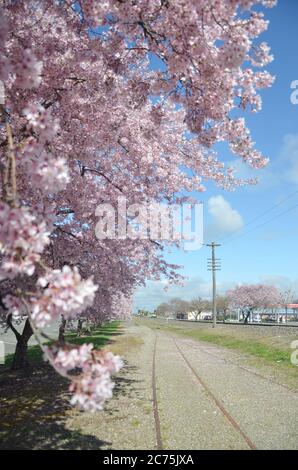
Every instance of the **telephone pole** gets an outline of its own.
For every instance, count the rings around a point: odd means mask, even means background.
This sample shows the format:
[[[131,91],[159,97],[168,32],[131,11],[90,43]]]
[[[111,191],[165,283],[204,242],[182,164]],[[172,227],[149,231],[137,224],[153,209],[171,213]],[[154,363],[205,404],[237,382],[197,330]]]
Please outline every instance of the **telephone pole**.
[[[219,271],[221,267],[220,264],[220,259],[216,258],[215,255],[215,248],[221,246],[220,244],[216,244],[215,242],[210,243],[212,244],[208,244],[205,246],[211,247],[212,257],[208,259],[208,271],[212,271],[212,282],[213,290],[212,288],[213,312],[213,328],[217,327],[216,326],[217,315],[216,302],[216,271]]]

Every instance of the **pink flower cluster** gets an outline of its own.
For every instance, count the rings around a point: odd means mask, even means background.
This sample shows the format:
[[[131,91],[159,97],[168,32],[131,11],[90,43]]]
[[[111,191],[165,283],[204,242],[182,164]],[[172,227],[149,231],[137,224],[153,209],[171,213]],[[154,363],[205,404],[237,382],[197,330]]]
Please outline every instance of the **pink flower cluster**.
[[[233,40],[227,41],[223,47],[222,52],[220,56],[220,61],[223,66],[231,70],[236,69],[241,66],[250,47],[250,42],[246,39],[248,38],[241,37],[237,38],[233,38]]]
[[[23,55],[20,61],[17,65],[15,69],[16,75],[16,79],[15,84],[17,87],[26,89],[37,88],[41,82],[42,62],[38,61],[35,56],[30,49],[26,49],[23,51]]]
[[[58,349],[56,354],[54,358],[54,362],[57,367],[67,373],[69,371],[78,368],[82,369],[86,363],[86,362],[90,360],[91,351],[93,350],[93,344],[92,343],[88,344],[84,344],[78,347],[74,347],[70,349]],[[51,354],[51,349],[47,347],[47,352]]]
[[[232,289],[227,292],[227,297],[229,298],[231,306],[238,308],[263,308],[276,307],[280,305],[280,295],[278,291],[274,286],[261,284],[243,284]]]
[[[14,208],[3,202],[0,202],[0,252],[2,255],[2,261],[0,273],[0,278],[12,278],[20,274],[32,275],[35,270],[35,265],[39,260],[44,248],[49,242],[49,233],[47,230],[45,222],[38,222],[35,216],[31,214],[29,210],[25,207]]]
[[[62,270],[57,269],[47,272],[44,276],[39,278],[37,282],[37,286],[43,289],[42,294],[31,299],[32,317],[37,326],[41,328],[59,318],[62,313],[66,319],[76,317],[88,307],[92,305],[97,287],[93,282],[92,277],[83,281],[76,266],[72,269],[68,266],[64,266]]]
[[[64,158],[60,158],[54,159],[50,157],[48,153],[43,152],[38,160],[32,160],[28,162],[28,171],[31,175],[31,183],[37,188],[44,192],[53,194],[58,192],[64,189],[69,182],[69,172],[68,167]]]
[[[0,162],[7,171],[12,160],[11,184],[17,183],[17,200],[8,202],[29,207],[36,220],[25,223],[31,234],[23,234],[22,215],[11,219],[0,213],[1,262],[15,274],[32,274],[48,239],[39,245],[35,242],[45,229],[41,221],[53,230],[50,247],[43,254],[44,276],[39,278],[23,276],[9,281],[28,304],[37,328],[57,320],[61,313],[67,319],[79,318],[97,323],[113,317],[125,317],[131,313],[130,298],[135,287],[150,279],[168,278],[171,282],[178,281],[177,266],[166,263],[162,253],[163,247],[147,239],[95,240],[95,207],[106,200],[115,206],[120,192],[130,204],[150,200],[177,203],[177,194],[203,190],[202,181],[212,180],[221,188],[231,189],[250,180],[237,180],[232,168],[226,169],[216,152],[217,142],[226,141],[233,152],[249,165],[260,168],[268,162],[255,147],[242,115],[243,110],[258,111],[262,105],[258,89],[272,85],[273,79],[269,73],[255,71],[272,60],[269,47],[264,43],[257,45],[255,40],[268,26],[259,5],[273,6],[275,0],[179,0],[173,1],[147,0],[114,1],[80,0],[80,9],[73,9],[73,2],[19,0],[14,2],[4,2],[0,12],[0,77],[5,87],[5,102],[2,110],[7,116],[7,130],[1,126]],[[96,353],[88,346],[70,351],[59,344],[53,358],[58,370],[82,369],[77,381],[73,376],[74,402],[85,409],[100,409],[105,399],[111,396],[113,386],[109,376],[120,367],[119,361],[108,354],[96,359]],[[21,314],[24,305],[9,296],[5,301],[14,315]],[[163,67],[152,68],[150,56],[159,58]],[[79,265],[84,281],[75,268],[54,269],[68,264]],[[93,26],[103,25],[91,38],[89,33]],[[92,279],[84,280],[95,273],[98,291]],[[46,209],[49,204],[56,207],[50,214]],[[9,213],[20,209],[5,208]],[[9,136],[11,153],[8,159]]]
[[[19,319],[22,317],[27,315],[28,313],[25,305],[21,298],[17,297],[14,296],[9,294],[4,297],[3,301],[10,314],[12,314],[15,319]]]
[[[43,106],[34,104],[30,104],[25,108],[23,112],[30,126],[38,136],[38,141],[44,143],[49,142],[53,140],[57,133],[59,128],[58,120],[53,118],[51,112],[50,108],[46,109]]]
[[[114,356],[111,352],[107,353],[103,352],[94,357],[94,360],[85,367],[80,381],[75,381],[70,385],[70,391],[74,393],[71,399],[71,403],[86,411],[94,412],[102,409],[105,401],[111,398],[114,385],[111,379],[111,374],[118,372],[123,365],[122,361],[119,356]]]
[[[61,157],[56,157],[47,151],[46,144],[51,142],[55,137],[59,128],[58,121],[52,117],[50,109],[46,109],[40,105],[32,104],[25,108],[23,112],[28,122],[29,126],[34,132],[38,139],[30,137],[20,152],[20,164],[23,165],[25,170],[30,177],[30,182],[33,186],[46,194],[50,193],[54,194],[64,189],[70,180],[69,169],[65,158]]]
[[[70,386],[70,390],[73,394],[71,401],[72,405],[77,405],[80,409],[93,412],[102,409],[105,401],[111,398],[114,385],[111,379],[111,375],[118,372],[124,365],[120,357],[114,355],[110,352],[93,350],[93,344],[84,345],[70,349],[69,348],[59,349],[46,347],[46,353],[57,371],[66,375],[67,373],[72,382]],[[77,374],[72,376],[70,371],[77,371]]]
[[[66,160],[62,157],[55,158],[55,157],[47,152],[42,145],[32,138],[26,143],[20,156],[20,163],[28,175],[30,175],[30,185],[46,194],[54,194],[64,189],[70,181],[69,170]]]

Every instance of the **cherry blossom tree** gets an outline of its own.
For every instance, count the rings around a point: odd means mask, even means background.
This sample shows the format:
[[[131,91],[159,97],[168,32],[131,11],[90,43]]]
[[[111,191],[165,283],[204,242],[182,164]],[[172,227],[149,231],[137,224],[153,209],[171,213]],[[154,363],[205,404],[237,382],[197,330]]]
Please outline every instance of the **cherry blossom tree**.
[[[16,333],[22,357],[28,338],[32,332],[39,338],[45,326],[62,317],[67,321],[89,316],[100,319],[128,315],[133,290],[148,278],[156,280],[166,276],[173,283],[179,279],[175,266],[164,262],[164,244],[148,238],[132,237],[97,239],[95,235],[96,207],[105,203],[115,205],[120,195],[128,204],[166,201],[169,205],[183,202],[190,191],[204,191],[204,181],[211,180],[221,188],[231,189],[254,180],[238,180],[232,167],[225,168],[214,149],[216,143],[226,141],[232,152],[250,166],[261,169],[268,161],[256,150],[242,114],[246,109],[256,113],[262,105],[259,90],[272,85],[273,77],[262,69],[272,60],[268,44],[254,41],[267,27],[268,23],[256,5],[273,6],[274,0],[145,0],[104,1],[4,0],[0,12],[0,79],[4,86],[5,98],[1,104],[0,149],[1,192],[0,213],[0,245],[1,249],[0,284],[3,318]],[[41,344],[51,364],[72,381],[73,402],[88,410],[100,409],[112,392],[111,374],[120,369],[121,361],[108,353],[94,351],[91,346],[72,347],[58,343],[46,348]],[[12,322],[26,318],[26,335],[18,333]],[[81,375],[72,375],[72,369],[81,369]]]
[[[244,323],[247,323],[249,318],[252,318],[254,310],[257,309],[274,308],[280,306],[280,294],[278,290],[273,286],[261,284],[255,284],[251,285],[242,285],[235,288],[227,292],[227,296],[230,301],[231,307],[238,308],[243,312],[244,318]]]
[[[207,300],[200,297],[196,297],[190,301],[190,309],[196,321],[197,321],[201,313],[205,310],[210,310],[210,301]]]

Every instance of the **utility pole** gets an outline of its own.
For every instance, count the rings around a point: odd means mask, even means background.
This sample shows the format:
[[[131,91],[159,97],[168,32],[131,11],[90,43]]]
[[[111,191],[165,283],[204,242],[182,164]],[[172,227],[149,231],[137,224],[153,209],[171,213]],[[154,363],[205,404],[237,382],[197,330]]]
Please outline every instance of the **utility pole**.
[[[208,244],[205,246],[211,247],[212,253],[212,257],[208,259],[208,270],[213,272],[212,273],[212,282],[213,290],[212,288],[213,309],[213,328],[217,327],[216,326],[217,317],[216,298],[216,271],[219,271],[221,267],[220,264],[220,259],[215,258],[215,248],[221,246],[220,244],[216,244],[215,242],[210,243],[212,244]]]

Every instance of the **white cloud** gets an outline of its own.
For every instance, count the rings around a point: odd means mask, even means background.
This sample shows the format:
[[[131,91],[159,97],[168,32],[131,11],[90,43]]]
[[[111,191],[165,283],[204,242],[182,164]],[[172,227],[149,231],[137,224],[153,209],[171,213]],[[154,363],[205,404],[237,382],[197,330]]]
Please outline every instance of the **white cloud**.
[[[222,195],[211,197],[208,201],[208,211],[211,216],[212,220],[205,228],[205,234],[204,238],[206,242],[212,238],[218,238],[236,231],[238,231],[243,227],[244,223],[242,218],[239,212],[231,207],[230,203],[225,200]]]
[[[148,281],[146,287],[142,287],[136,290],[134,297],[134,309],[136,310],[139,308],[151,310],[151,311],[163,302],[167,302],[171,299],[177,297],[188,301],[195,297],[200,296],[203,298],[211,299],[212,293],[212,283],[200,277],[193,277],[193,278],[186,280],[183,286],[178,286],[172,285],[166,290],[164,289],[165,285],[164,283],[156,281]],[[217,290],[219,294],[223,294],[228,289],[232,288],[235,284],[230,282],[217,282]]]
[[[261,276],[260,277],[260,282],[271,285],[275,286],[278,290],[283,291],[290,289],[294,292],[296,297],[298,297],[298,279],[291,279],[285,276],[279,275],[263,275]]]
[[[146,286],[138,288],[135,292],[134,297],[134,312],[138,309],[146,309],[153,311],[161,302],[167,302],[171,299],[177,297],[188,301],[197,296],[208,299],[212,298],[212,282],[196,275],[190,279],[185,280],[184,286],[178,286],[172,285],[165,291],[165,281],[148,281]],[[248,283],[262,283],[274,286],[281,291],[285,291],[289,289],[296,294],[295,295],[298,299],[298,279],[291,279],[285,276],[265,274],[249,279],[234,281],[222,281],[218,280],[217,285],[217,293],[222,296],[229,289],[233,288],[237,285]]]

